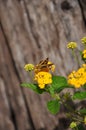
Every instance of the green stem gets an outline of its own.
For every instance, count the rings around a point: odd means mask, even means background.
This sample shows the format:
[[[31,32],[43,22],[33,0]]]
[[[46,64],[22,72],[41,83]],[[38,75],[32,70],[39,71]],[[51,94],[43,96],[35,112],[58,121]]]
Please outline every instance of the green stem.
[[[68,111],[73,112],[74,112],[74,109],[62,100],[63,98],[60,99],[61,103],[65,106],[65,109],[66,107]]]
[[[33,78],[32,71],[29,71],[30,78],[33,83],[34,78],[33,80]]]
[[[77,55],[75,53],[73,48],[72,50],[72,54],[77,62],[80,67],[80,63]]]
[[[75,130],[78,130],[78,127],[75,127]]]
[[[60,99],[60,100],[63,105],[64,105],[68,112],[69,116],[69,119],[71,116],[71,119],[77,121],[81,123],[83,122],[81,118],[80,120],[80,115],[76,113],[76,111],[68,104],[64,101],[62,100],[63,98]]]
[[[71,129],[75,130],[79,130],[77,126]]]

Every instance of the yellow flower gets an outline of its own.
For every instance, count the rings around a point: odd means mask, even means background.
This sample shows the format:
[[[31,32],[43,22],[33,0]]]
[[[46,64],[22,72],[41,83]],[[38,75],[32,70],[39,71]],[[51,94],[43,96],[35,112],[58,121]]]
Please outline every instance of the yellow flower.
[[[72,85],[76,88],[79,88],[85,84],[86,84],[86,64],[83,64],[81,68],[80,67],[77,71],[73,71],[68,77],[68,83]]]
[[[82,43],[85,44],[86,44],[86,37],[83,37],[81,40]]]
[[[28,71],[32,71],[34,69],[34,65],[32,64],[26,64],[24,67],[25,70]]]
[[[86,64],[81,65],[86,69]]]
[[[84,123],[86,126],[86,115],[84,118]]]
[[[77,123],[75,122],[71,122],[70,127],[70,128],[74,128],[77,127]]]
[[[82,53],[82,56],[85,60],[86,56],[86,51],[85,49]]]
[[[51,84],[52,82],[52,75],[48,72],[44,72],[42,71],[40,72],[36,74],[35,73],[34,81],[35,79],[38,83],[38,86],[42,89],[44,89],[46,84]]]
[[[75,42],[70,42],[67,44],[67,48],[72,49],[76,48],[77,47],[77,43]]]

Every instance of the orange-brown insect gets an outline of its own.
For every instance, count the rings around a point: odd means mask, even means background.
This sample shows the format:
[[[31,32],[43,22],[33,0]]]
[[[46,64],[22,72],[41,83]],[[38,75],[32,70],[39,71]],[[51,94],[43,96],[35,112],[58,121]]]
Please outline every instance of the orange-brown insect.
[[[35,73],[37,73],[41,71],[43,71],[48,72],[51,68],[53,64],[54,63],[49,62],[49,58],[44,59],[46,60],[42,60],[36,65],[34,71],[35,69]]]

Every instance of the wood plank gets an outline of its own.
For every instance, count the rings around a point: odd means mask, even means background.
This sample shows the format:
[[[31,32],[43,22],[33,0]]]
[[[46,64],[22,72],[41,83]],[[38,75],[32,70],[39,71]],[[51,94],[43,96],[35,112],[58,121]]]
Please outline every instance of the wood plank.
[[[72,0],[72,2],[69,0],[66,1],[62,0],[58,1],[58,0],[49,1],[51,0],[42,0],[44,1],[34,0],[31,1],[27,0],[8,0],[6,1],[0,0],[0,21],[1,19],[0,26],[1,26],[0,33],[0,58],[1,56],[0,65],[0,69],[1,77],[3,77],[3,83],[6,90],[4,93],[7,97],[7,101],[9,102],[8,109],[4,100],[3,105],[6,110],[8,115],[7,118],[12,117],[12,121],[10,121],[12,129],[25,130],[30,130],[34,129],[39,130],[39,129],[54,130],[54,128],[58,128],[58,130],[62,129],[64,127],[61,123],[62,128],[58,126],[60,126],[60,118],[64,116],[60,112],[60,115],[54,116],[49,113],[46,108],[46,101],[51,98],[46,94],[40,96],[33,92],[29,89],[20,87],[20,83],[24,81],[30,81],[29,74],[25,72],[23,68],[26,63],[33,63],[35,64],[44,58],[49,57],[51,61],[55,63],[56,67],[56,71],[55,73],[63,75],[67,75],[72,69],[77,69],[78,65],[71,55],[71,53],[66,49],[67,42],[72,41],[77,41],[80,49],[80,38],[86,34],[86,27],[83,20],[80,6],[78,0]],[[3,118],[3,114],[2,114],[0,118]]]
[[[19,129],[23,130],[25,129],[32,130],[32,127],[30,123],[29,124],[30,120],[28,113],[27,115],[27,110],[25,104],[25,100],[22,93],[19,82],[20,82],[17,77],[16,74],[15,67],[13,63],[11,58],[12,58],[10,54],[9,50],[6,44],[8,44],[5,40],[2,34],[2,31],[0,27],[0,40],[1,38],[0,47],[0,73],[3,78],[3,79],[5,83],[5,87],[7,96],[9,103],[10,110],[10,114],[12,118],[14,124],[16,128],[16,129],[21,130]]]

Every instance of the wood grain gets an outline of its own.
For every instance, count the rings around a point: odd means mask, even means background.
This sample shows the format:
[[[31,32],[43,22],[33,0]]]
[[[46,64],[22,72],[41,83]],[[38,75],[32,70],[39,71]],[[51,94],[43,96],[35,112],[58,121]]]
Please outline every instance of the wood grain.
[[[25,81],[30,81],[28,73],[25,72],[23,68],[26,63],[32,63],[36,64],[38,62],[42,59],[49,57],[51,61],[55,63],[56,67],[56,72],[54,73],[59,74],[67,76],[67,75],[72,69],[76,69],[79,66],[73,58],[70,51],[66,49],[67,42],[74,41],[78,42],[79,49],[81,47],[80,42],[80,38],[86,35],[86,7],[85,9],[86,4],[85,0],[71,0],[73,1],[67,0],[0,0],[0,102],[1,100],[0,107],[0,130],[56,130],[56,129],[60,130],[64,130],[68,128],[67,120],[64,115],[63,111],[59,114],[55,116],[51,115],[48,111],[46,107],[46,101],[50,99],[49,95],[44,94],[42,95],[38,95],[31,90],[26,88],[20,88],[20,84]]]

